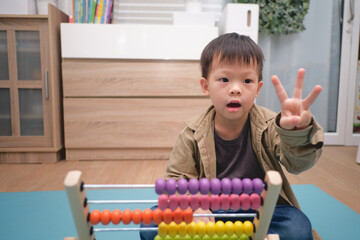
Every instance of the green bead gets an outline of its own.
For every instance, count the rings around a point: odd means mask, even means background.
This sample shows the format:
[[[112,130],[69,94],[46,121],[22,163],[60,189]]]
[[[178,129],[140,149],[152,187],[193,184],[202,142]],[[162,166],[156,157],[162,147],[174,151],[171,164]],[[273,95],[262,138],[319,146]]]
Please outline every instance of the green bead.
[[[244,233],[240,236],[239,240],[249,240],[249,237]]]
[[[158,235],[156,235],[154,239],[155,240],[163,240],[163,238]]]
[[[220,238],[220,240],[229,240],[229,236],[227,234],[223,234]]]
[[[208,235],[207,234],[203,236],[202,239],[203,240],[211,240],[212,238]]]
[[[177,234],[173,239],[174,240],[182,240],[182,237],[181,236]]]
[[[164,238],[164,240],[173,240],[173,239],[170,235],[166,235]]]
[[[220,240],[220,237],[216,234],[214,234],[211,239],[214,240]]]
[[[197,234],[195,234],[192,239],[193,240],[201,240],[201,237]]]
[[[236,234],[232,234],[229,239],[232,240],[238,240],[238,235]]]
[[[188,234],[186,234],[183,238],[183,240],[192,240],[191,236]]]

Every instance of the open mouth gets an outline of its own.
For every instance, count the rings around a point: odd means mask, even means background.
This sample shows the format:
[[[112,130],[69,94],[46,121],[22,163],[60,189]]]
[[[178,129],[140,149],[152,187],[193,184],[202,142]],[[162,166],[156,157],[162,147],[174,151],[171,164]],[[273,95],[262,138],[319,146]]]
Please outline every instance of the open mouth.
[[[231,108],[240,108],[241,106],[242,105],[238,102],[232,102],[226,105],[228,106],[226,107]]]

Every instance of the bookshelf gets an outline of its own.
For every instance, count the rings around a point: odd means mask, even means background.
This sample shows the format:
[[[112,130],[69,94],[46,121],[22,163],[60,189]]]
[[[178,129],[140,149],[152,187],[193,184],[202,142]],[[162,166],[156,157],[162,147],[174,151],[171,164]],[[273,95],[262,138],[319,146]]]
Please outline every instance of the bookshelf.
[[[66,160],[108,160],[131,159],[168,159],[169,155],[179,133],[184,127],[184,121],[204,111],[210,104],[210,100],[203,96],[199,82],[201,76],[199,63],[200,53],[207,43],[218,35],[218,27],[183,27],[175,26],[111,24],[106,25],[88,24],[61,24],[63,86],[64,128],[66,156]]]

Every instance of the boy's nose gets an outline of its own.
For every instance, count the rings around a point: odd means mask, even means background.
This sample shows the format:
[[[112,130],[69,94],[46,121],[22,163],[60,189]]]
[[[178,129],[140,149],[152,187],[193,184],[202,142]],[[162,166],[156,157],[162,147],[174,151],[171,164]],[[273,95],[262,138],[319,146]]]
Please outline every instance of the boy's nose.
[[[233,95],[241,95],[241,91],[240,88],[233,88],[232,90],[231,88],[230,94]]]

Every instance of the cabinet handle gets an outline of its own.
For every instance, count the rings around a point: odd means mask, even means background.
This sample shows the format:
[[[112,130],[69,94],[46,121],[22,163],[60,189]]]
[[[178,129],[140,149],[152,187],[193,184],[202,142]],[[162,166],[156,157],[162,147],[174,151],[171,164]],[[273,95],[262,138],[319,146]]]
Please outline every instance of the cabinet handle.
[[[49,97],[48,81],[48,71],[45,71],[45,94],[47,100]]]

